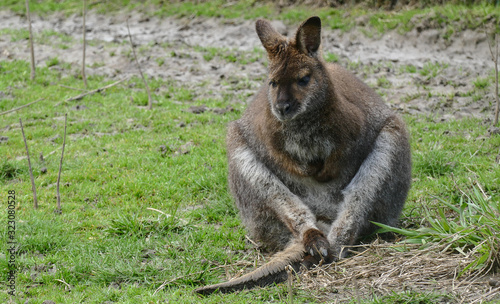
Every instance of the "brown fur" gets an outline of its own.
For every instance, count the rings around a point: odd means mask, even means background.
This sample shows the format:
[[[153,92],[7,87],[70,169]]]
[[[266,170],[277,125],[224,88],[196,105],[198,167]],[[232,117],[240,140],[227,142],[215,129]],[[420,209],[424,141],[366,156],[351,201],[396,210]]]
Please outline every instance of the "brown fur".
[[[375,228],[371,221],[395,225],[404,203],[410,184],[411,165],[408,135],[404,123],[386,106],[375,92],[349,72],[337,65],[324,63],[321,52],[321,23],[319,17],[311,17],[300,25],[294,37],[287,39],[274,30],[266,20],[257,21],[256,30],[269,57],[269,76],[241,118],[228,126],[227,143],[229,170],[229,184],[241,217],[251,236],[272,251],[285,250],[276,257],[292,257],[263,267],[267,270],[246,278],[254,283],[244,285],[241,280],[234,284],[217,285],[224,292],[263,285],[257,282],[272,282],[265,273],[283,273],[285,264],[299,265],[297,258],[306,254],[302,264],[309,266],[323,259],[327,262],[340,258],[346,254],[345,246],[352,245],[361,237],[371,233]],[[217,289],[207,287],[204,291]]]

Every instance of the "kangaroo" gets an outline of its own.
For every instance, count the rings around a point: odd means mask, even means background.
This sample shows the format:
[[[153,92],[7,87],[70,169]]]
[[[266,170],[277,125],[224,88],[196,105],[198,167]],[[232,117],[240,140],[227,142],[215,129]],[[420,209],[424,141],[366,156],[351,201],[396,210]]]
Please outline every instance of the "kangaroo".
[[[372,222],[396,225],[408,193],[411,181],[411,160],[409,138],[404,122],[387,107],[375,91],[342,67],[324,62],[321,49],[321,21],[319,17],[311,17],[300,25],[294,37],[288,39],[277,32],[267,20],[256,21],[256,31],[268,55],[268,78],[240,119],[228,124],[227,141],[228,173],[229,186],[249,235],[271,251],[281,251],[269,263],[242,277],[225,283],[200,288],[195,291],[204,295],[215,291],[228,292],[286,280],[285,266],[290,265],[297,271],[302,264],[308,267],[321,261],[331,262],[346,256],[346,247],[354,244],[359,238],[375,232],[376,227]]]

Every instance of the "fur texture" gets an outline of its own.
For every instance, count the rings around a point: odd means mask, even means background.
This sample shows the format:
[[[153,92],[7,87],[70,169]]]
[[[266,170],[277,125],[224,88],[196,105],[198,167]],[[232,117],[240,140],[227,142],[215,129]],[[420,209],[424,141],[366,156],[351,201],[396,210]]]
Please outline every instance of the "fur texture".
[[[287,279],[286,266],[291,265],[294,271],[298,273],[304,257],[304,249],[302,243],[296,243],[289,246],[284,250],[275,255],[269,262],[249,273],[224,283],[211,285],[196,289],[195,292],[199,294],[206,295],[213,293],[215,291],[226,293],[244,289],[248,289],[259,286],[262,287],[275,283],[282,282]]]
[[[411,183],[411,165],[408,133],[402,120],[388,108],[374,91],[348,71],[337,65],[324,63],[321,51],[321,20],[317,17],[311,17],[300,25],[294,37],[287,39],[272,28],[269,22],[262,20],[257,21],[256,28],[259,37],[268,54],[269,64],[269,76],[241,118],[229,124],[227,136],[227,150],[229,166],[229,184],[242,220],[252,238],[259,241],[270,251],[298,249],[297,244],[301,244],[300,250],[319,261],[322,257],[328,262],[343,257],[346,253],[343,246],[352,245],[361,237],[373,232],[375,228],[371,221],[395,226],[403,206]]]

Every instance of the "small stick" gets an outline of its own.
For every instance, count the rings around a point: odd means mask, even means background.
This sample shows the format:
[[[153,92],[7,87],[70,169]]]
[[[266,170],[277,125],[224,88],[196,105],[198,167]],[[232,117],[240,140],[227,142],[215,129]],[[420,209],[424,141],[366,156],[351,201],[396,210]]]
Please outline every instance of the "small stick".
[[[288,266],[287,264],[286,269],[288,276],[287,284],[288,294],[288,302],[289,304],[293,304],[293,269],[289,264]]]
[[[147,210],[150,210],[155,211],[163,215],[167,218],[173,217],[171,216],[173,215],[165,213],[163,211],[153,208],[148,207]],[[176,220],[177,220],[183,224],[187,225],[188,223],[187,221],[181,218],[180,218],[173,216]],[[197,227],[196,225],[193,226]]]
[[[72,87],[60,84],[58,84],[58,86],[69,89],[73,90],[82,91],[86,91],[85,89],[77,88]]]
[[[496,82],[495,86],[496,106],[494,124],[498,126],[499,116],[500,106],[499,93],[499,89],[498,70],[498,36],[496,33],[495,35],[496,50],[495,57],[495,78]]]
[[[66,136],[67,122],[67,114],[66,112],[65,117],[64,133],[62,151],[61,156],[59,170],[57,182],[57,188],[56,186],[57,194],[57,209],[60,213],[61,209],[60,194],[60,179],[63,161],[64,152]]]
[[[104,90],[112,87],[128,79],[127,76],[126,78],[100,88],[83,93],[73,97],[69,98],[65,100],[66,102],[71,101],[79,100],[88,95],[94,94],[95,93],[100,92]]]
[[[83,0],[83,49],[82,68],[82,76],[84,83],[86,89],[88,87],[85,70],[86,49],[86,0]]]
[[[29,0],[26,0],[26,9],[28,21],[29,33],[30,50],[31,56],[31,72],[30,79],[33,80],[35,79],[36,72],[35,67],[34,48],[33,43],[33,39],[31,22],[29,6]]]
[[[132,37],[130,33],[129,24],[127,18],[127,28],[130,42],[131,46],[134,56],[136,62],[139,70],[139,72],[144,83],[148,96],[148,107],[150,111],[152,108],[152,100],[150,90],[146,80],[143,74],[140,66],[138,61],[134,46],[133,47]]]
[[[65,284],[68,289],[68,291],[71,291],[72,290],[71,285],[64,281],[65,280],[58,279],[56,279],[54,280],[62,283]]]
[[[249,237],[246,235],[245,234],[245,238],[253,245],[257,248],[260,248],[259,244],[258,244]]]
[[[58,147],[60,148],[55,148],[57,149],[53,151],[49,153],[47,153],[49,154],[45,156],[45,160],[46,159],[55,153],[57,150],[62,149],[62,147]]]
[[[496,47],[495,53],[494,55],[490,39],[488,39],[488,44],[492,60],[494,62],[495,66],[495,88],[496,106],[494,119],[493,126],[497,125],[499,120],[500,102],[499,97],[499,93],[498,89],[499,85],[498,78],[498,43],[497,36],[496,32],[493,36],[493,42],[495,43]]]
[[[21,117],[19,120],[23,137],[25,145],[27,156],[29,168],[30,177],[32,186],[32,190],[34,199],[34,208],[37,209],[38,207],[37,197],[36,192],[36,186],[35,186],[33,174],[30,160],[29,151],[25,135],[23,127]]]
[[[1,111],[0,116],[3,115],[22,109],[38,102],[42,100],[44,100],[44,98],[41,98],[37,100],[32,102],[16,108],[14,108],[10,110],[4,111],[6,112],[2,112]]]

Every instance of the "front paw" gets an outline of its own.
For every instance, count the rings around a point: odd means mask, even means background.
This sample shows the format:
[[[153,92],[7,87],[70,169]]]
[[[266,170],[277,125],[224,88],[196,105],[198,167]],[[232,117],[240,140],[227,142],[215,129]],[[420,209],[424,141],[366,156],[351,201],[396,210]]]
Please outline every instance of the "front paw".
[[[329,262],[333,261],[332,256],[330,249],[330,245],[324,234],[320,231],[316,229],[309,229],[304,233],[303,238],[303,242],[306,252],[312,256],[319,259],[319,260],[324,259],[325,262]]]
[[[335,246],[330,247],[330,251],[332,255],[334,260],[338,261],[338,260],[346,258],[348,256],[349,252],[348,248],[347,248],[343,246],[337,246],[333,245]]]

